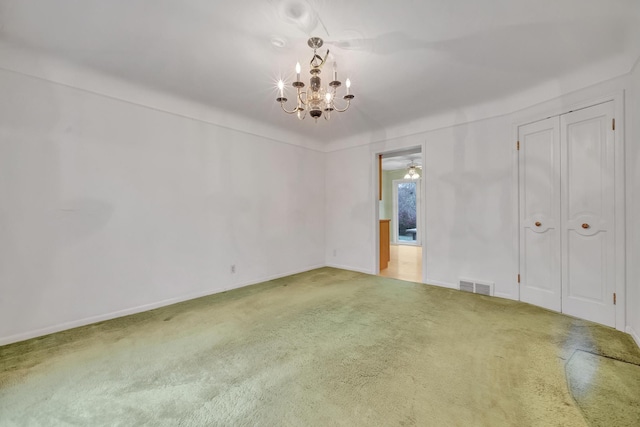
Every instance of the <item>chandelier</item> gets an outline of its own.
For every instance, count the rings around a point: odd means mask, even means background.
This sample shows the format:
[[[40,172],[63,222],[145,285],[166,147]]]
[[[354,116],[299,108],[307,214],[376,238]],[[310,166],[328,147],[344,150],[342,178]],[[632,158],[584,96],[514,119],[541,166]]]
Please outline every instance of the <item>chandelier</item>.
[[[407,174],[405,174],[404,179],[418,179],[421,177],[420,176],[417,171],[418,166],[413,162],[411,162],[407,167]]]
[[[322,87],[320,78],[321,70],[325,63],[329,54],[328,49],[323,59],[316,51],[323,45],[323,40],[318,37],[313,37],[308,40],[308,44],[313,50],[313,56],[310,62],[310,72],[311,76],[308,90],[303,90],[305,84],[301,81],[300,76],[301,68],[299,63],[296,64],[296,81],[291,84],[296,89],[296,107],[289,111],[285,106],[287,99],[284,95],[284,82],[279,79],[278,86],[280,96],[275,100],[281,104],[282,110],[289,114],[297,114],[298,119],[304,119],[308,110],[311,117],[316,120],[322,116],[329,121],[332,111],[342,112],[346,111],[349,107],[354,95],[350,93],[351,82],[347,77],[346,82],[346,95],[342,96],[346,103],[345,108],[338,108],[335,102],[337,94],[337,90],[342,84],[337,78],[337,74],[336,63],[333,64],[333,77],[327,88]]]

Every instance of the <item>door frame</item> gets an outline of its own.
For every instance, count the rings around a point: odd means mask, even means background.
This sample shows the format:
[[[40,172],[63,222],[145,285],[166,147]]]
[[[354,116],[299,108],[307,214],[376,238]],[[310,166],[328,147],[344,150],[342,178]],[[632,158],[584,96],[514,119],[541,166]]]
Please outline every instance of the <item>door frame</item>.
[[[519,127],[551,117],[590,107],[607,102],[612,101],[614,106],[615,128],[614,136],[615,192],[615,282],[614,289],[617,299],[615,308],[616,314],[615,329],[626,332],[626,264],[627,260],[625,232],[626,228],[625,205],[625,156],[624,137],[625,123],[624,90],[618,90],[607,95],[579,101],[564,105],[559,99],[558,105],[543,109],[536,113],[512,122],[512,177],[512,219],[513,223],[512,234],[512,246],[515,254],[512,264],[514,271],[514,295],[516,300],[520,300],[520,288],[517,279],[519,274],[520,256],[520,211],[519,202],[520,198],[519,167],[519,155],[517,147]]]

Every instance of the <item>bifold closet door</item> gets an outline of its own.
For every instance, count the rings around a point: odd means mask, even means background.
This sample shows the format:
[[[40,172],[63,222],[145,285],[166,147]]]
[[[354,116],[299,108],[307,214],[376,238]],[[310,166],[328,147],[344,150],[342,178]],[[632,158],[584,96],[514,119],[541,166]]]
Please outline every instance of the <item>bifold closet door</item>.
[[[612,125],[614,109],[613,102],[608,102],[519,127],[520,245],[520,300],[585,319],[615,327],[616,312],[614,302],[616,257],[615,250],[615,140]]]
[[[561,198],[562,286],[562,312],[610,326],[615,326],[614,290],[615,286],[615,251],[614,228],[615,198],[614,175],[614,133],[612,126],[614,108],[612,101],[560,116],[561,164]]]
[[[560,160],[559,119],[557,116],[520,127],[519,134],[520,228],[520,297],[522,301],[557,311],[561,311],[561,252],[560,229]]]

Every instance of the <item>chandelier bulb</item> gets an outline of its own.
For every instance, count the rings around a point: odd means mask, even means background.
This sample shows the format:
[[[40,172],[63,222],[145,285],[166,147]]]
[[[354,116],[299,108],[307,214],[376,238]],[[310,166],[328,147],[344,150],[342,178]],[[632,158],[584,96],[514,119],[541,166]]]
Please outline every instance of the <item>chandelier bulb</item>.
[[[282,97],[284,96],[283,92],[284,86],[284,82],[281,80],[279,80],[277,85],[279,90],[280,90],[280,96]]]
[[[297,77],[296,81],[300,81],[300,79],[301,67],[299,62],[297,62],[295,68]]]

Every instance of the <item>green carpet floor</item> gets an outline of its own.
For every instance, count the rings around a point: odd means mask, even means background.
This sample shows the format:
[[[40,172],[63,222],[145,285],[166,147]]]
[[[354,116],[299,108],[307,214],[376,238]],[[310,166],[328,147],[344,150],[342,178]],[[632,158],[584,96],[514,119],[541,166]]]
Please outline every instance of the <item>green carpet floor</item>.
[[[324,268],[143,313],[0,347],[0,425],[85,426],[331,426],[631,426],[640,426],[640,352],[629,336],[614,330],[517,302],[329,268]]]

